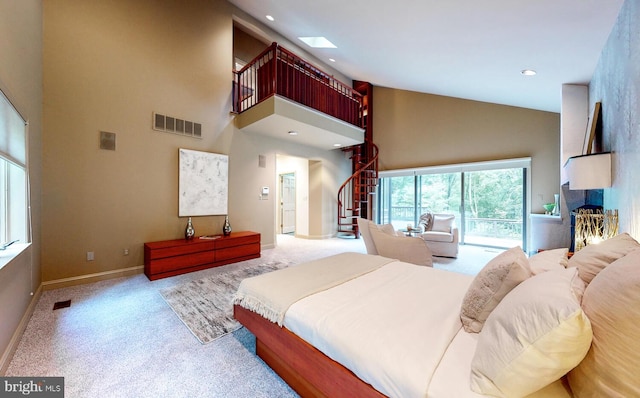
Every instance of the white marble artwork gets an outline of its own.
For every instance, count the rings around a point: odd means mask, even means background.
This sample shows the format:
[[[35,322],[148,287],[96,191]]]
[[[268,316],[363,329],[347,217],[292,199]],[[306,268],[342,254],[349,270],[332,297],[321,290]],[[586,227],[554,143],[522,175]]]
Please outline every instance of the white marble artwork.
[[[228,156],[219,154],[183,149],[179,149],[179,217],[190,216],[223,215],[228,214]]]

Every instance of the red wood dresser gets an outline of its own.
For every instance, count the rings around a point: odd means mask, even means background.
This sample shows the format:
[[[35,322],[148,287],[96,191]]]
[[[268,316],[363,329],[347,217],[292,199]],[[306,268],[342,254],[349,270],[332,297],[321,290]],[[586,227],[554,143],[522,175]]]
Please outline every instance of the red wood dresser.
[[[144,273],[150,280],[154,280],[227,264],[260,257],[260,234],[248,231],[233,232],[228,236],[218,236],[214,239],[202,239],[197,237],[192,240],[179,239],[144,243]]]

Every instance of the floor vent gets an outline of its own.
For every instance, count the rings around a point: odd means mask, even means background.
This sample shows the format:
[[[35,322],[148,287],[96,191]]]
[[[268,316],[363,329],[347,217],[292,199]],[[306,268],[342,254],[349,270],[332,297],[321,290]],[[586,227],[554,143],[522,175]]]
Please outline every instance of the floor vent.
[[[194,138],[202,138],[202,125],[198,123],[156,113],[153,113],[153,128],[154,130],[168,133],[182,135]]]
[[[67,301],[62,301],[54,303],[53,310],[57,310],[62,308],[66,308],[70,307],[71,303],[71,300],[65,300]]]

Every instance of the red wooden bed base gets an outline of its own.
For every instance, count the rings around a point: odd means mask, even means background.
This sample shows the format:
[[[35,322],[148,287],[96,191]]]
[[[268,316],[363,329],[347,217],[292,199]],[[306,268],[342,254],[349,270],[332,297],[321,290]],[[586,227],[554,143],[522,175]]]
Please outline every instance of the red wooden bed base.
[[[363,381],[345,367],[334,361],[287,329],[269,321],[257,314],[238,305],[234,305],[234,317],[256,336],[256,354],[261,358],[293,389],[303,397],[371,397],[380,398],[385,396]]]

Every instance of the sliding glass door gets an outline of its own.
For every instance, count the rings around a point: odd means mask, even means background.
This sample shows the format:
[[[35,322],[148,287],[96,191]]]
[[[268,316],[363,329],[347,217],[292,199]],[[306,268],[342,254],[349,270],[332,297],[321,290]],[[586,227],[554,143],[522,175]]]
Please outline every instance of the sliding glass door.
[[[464,243],[486,246],[505,247],[520,246],[524,248],[524,240],[525,200],[524,196],[525,190],[526,169],[504,169],[500,170],[475,171],[463,173],[463,207]]]
[[[392,223],[396,229],[405,229],[409,223],[416,226],[421,215],[428,212],[454,214],[460,235],[460,243],[505,248],[520,246],[526,249],[526,205],[527,167],[515,167],[499,168],[495,165],[486,169],[473,165],[466,168],[462,165],[454,172],[438,172],[443,168],[407,170],[400,172],[381,172],[377,211],[377,223]]]

